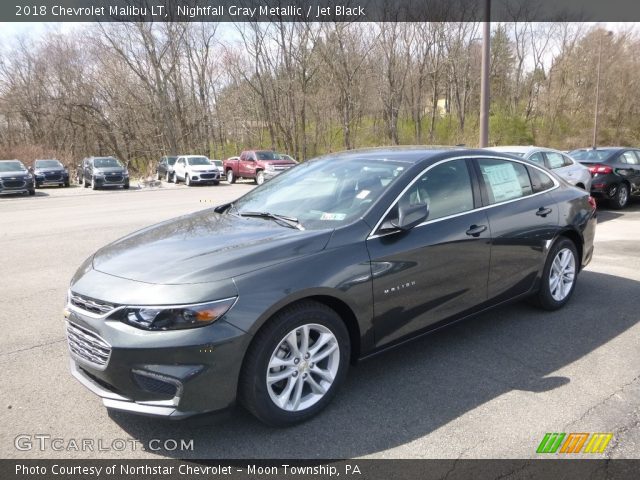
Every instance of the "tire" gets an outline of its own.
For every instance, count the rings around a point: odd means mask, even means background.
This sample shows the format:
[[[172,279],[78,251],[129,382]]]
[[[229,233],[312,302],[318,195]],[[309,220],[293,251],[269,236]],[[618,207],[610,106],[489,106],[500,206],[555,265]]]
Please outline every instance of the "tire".
[[[34,188],[36,189],[41,188],[40,184],[34,182]]]
[[[162,180],[162,176],[160,172],[157,172],[157,180],[160,181]]]
[[[123,189],[128,190],[130,187],[130,183],[128,182],[123,185]]]
[[[264,177],[264,173],[262,170],[258,170],[260,171],[256,172],[256,176],[254,180],[257,185],[262,185],[264,182],[265,181]]]
[[[536,295],[532,299],[534,304],[543,309],[551,311],[556,310],[564,306],[570,299],[574,291],[578,273],[579,260],[575,244],[569,239],[565,237],[559,237],[549,251],[543,272],[540,289]],[[560,277],[557,284],[553,279]],[[570,255],[570,259],[565,260],[567,255]],[[564,261],[569,262],[563,267]],[[570,278],[571,283],[567,282]]]
[[[269,320],[255,336],[246,354],[240,377],[239,388],[239,399],[243,406],[264,423],[273,426],[286,426],[305,421],[316,415],[329,404],[346,376],[350,358],[350,343],[348,331],[343,321],[335,311],[323,304],[313,301],[304,301],[284,309]],[[294,332],[296,347],[300,349],[299,356],[295,356],[287,340]],[[302,340],[305,331],[308,332],[308,348],[310,356],[305,354]],[[314,345],[321,338],[328,339],[316,353],[312,353]],[[268,383],[267,378],[269,374],[283,377],[277,381]],[[283,406],[276,404],[277,395],[283,395]],[[314,355],[318,358],[316,366],[313,361]],[[311,384],[318,390],[312,390]]]
[[[229,184],[234,184],[236,183],[236,179],[232,169],[228,169],[230,170],[227,170],[227,180]]]
[[[92,176],[91,179],[91,189],[93,190],[97,190],[97,186],[95,182],[95,177]]]
[[[165,179],[166,183],[171,183],[172,181],[170,173],[167,171],[165,175]]]
[[[64,182],[63,186],[66,188],[70,187],[70,184],[68,180]]]
[[[623,182],[618,185],[615,193],[613,197],[609,202],[610,206],[614,209],[619,210],[624,209],[628,205],[629,199],[629,186]]]
[[[192,186],[192,182],[191,184],[190,178],[188,174],[185,174],[185,185],[189,187]]]
[[[29,190],[28,193],[30,196],[34,196],[36,192],[35,193],[35,189],[31,189],[33,190]]]

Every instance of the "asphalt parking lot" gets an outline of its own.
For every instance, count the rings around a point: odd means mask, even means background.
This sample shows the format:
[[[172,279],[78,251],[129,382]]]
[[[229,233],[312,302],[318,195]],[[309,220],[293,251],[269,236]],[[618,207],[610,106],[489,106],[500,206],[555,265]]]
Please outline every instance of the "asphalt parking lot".
[[[216,187],[167,187],[125,191],[93,191],[77,187],[68,189],[40,189],[35,197],[0,197],[0,326],[0,368],[3,376],[0,391],[0,457],[5,458],[67,457],[86,458],[141,458],[152,456],[211,458],[531,458],[546,432],[613,432],[613,438],[605,456],[620,458],[640,458],[640,202],[621,212],[600,211],[594,260],[580,276],[573,299],[561,312],[545,313],[519,302],[454,326],[353,367],[341,392],[325,412],[306,424],[283,430],[267,428],[239,408],[222,415],[201,416],[178,422],[108,412],[96,397],[69,375],[62,309],[68,282],[78,265],[100,246],[141,227],[237,198],[254,186],[249,183],[223,184]],[[63,450],[40,449],[37,441],[30,450],[17,450],[13,441],[20,434],[64,439]],[[151,440],[193,440],[193,451],[149,450]],[[108,448],[103,451],[75,451],[64,446],[77,439],[92,439]],[[115,439],[132,439],[143,444],[131,443],[121,451],[113,448]]]

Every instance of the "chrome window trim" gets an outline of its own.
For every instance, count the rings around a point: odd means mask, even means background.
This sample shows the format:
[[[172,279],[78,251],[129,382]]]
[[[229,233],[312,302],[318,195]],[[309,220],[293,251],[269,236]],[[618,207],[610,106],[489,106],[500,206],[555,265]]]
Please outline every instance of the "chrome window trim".
[[[429,170],[439,165],[450,161],[472,159],[492,159],[513,162],[537,169],[552,179],[554,186],[546,190],[529,195],[472,209],[467,211],[431,220],[427,220],[417,225],[414,229],[433,223],[484,210],[534,197],[543,194],[550,192],[558,188],[560,184],[557,179],[542,168],[530,162],[512,158],[507,158],[490,155],[480,155],[475,154],[471,155],[453,157],[441,160],[426,167],[403,189],[386,210],[374,227],[367,238],[369,240],[397,233],[396,231],[384,233],[376,233],[384,220],[391,210],[398,202],[401,197]]]

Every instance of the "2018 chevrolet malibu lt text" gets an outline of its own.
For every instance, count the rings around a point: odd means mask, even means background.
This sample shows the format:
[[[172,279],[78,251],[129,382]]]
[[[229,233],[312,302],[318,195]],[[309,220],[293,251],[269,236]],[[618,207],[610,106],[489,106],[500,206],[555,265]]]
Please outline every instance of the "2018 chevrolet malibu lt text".
[[[140,230],[103,248],[84,261],[71,281],[65,315],[72,374],[101,398],[106,407],[144,414],[177,417],[225,408],[238,401],[262,421],[274,425],[285,425],[311,418],[329,403],[344,379],[350,363],[457,320],[519,298],[530,297],[544,309],[560,309],[571,297],[580,271],[592,258],[596,218],[595,203],[588,193],[571,186],[542,167],[498,153],[476,150],[398,148],[352,151],[302,163],[229,204],[191,214]]]

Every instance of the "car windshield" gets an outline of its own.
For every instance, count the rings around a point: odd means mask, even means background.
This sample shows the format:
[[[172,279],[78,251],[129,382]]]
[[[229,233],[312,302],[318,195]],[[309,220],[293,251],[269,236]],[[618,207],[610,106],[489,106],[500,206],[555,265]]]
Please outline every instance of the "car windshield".
[[[52,160],[36,160],[35,163],[35,167],[38,168],[53,168],[62,166],[62,164],[57,160]]]
[[[569,152],[569,155],[576,160],[581,161],[601,161],[607,159],[611,154],[615,150],[611,149],[590,149],[588,150],[576,150]]]
[[[122,167],[122,164],[116,159],[112,157],[109,157],[105,158],[98,158],[94,159],[94,166],[98,168],[118,167]]]
[[[211,162],[217,166],[219,167],[223,166],[223,162],[220,160],[212,160]]]
[[[256,151],[256,156],[258,160],[282,160],[282,158],[280,154],[275,152],[269,151]]]
[[[19,161],[6,161],[4,162],[0,162],[0,171],[7,172],[15,171],[26,170],[26,169],[23,164]]]
[[[241,214],[251,212],[263,212],[297,219],[305,229],[318,229],[333,228],[350,223],[363,214],[405,170],[406,163],[370,159],[353,159],[342,161],[338,158],[332,157],[301,164],[274,178],[236,201],[228,213]]]
[[[188,164],[191,165],[210,165],[210,164],[209,160],[205,157],[191,157],[193,158],[188,158]]]

